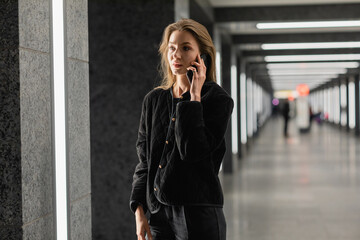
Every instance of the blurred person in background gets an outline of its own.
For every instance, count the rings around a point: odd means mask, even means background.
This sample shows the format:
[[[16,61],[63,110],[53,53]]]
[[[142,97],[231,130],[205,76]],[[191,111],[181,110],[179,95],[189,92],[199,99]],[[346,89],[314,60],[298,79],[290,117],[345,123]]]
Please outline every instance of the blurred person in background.
[[[220,166],[226,149],[224,137],[234,104],[232,99],[227,92],[216,83],[215,66],[215,48],[207,29],[199,23],[190,19],[183,19],[169,25],[165,28],[159,51],[161,55],[161,72],[163,76],[163,80],[160,86],[150,91],[144,98],[136,146],[139,159],[133,178],[132,191],[130,199],[130,207],[135,215],[137,240],[151,239],[156,240],[226,240],[226,223],[223,211],[223,195],[218,175]]]
[[[284,129],[283,133],[285,137],[288,137],[288,124],[289,118],[290,106],[289,101],[290,100],[286,99],[283,106],[282,111],[282,115],[284,119]]]

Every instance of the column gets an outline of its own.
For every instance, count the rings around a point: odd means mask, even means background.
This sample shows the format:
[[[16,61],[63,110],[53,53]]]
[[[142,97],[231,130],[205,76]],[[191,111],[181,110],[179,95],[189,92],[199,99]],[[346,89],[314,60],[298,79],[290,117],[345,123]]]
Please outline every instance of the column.
[[[226,36],[222,35],[221,38],[221,73],[221,77],[222,87],[223,87],[225,91],[227,91],[230,96],[231,94],[231,45],[229,41]],[[223,169],[225,173],[230,173],[233,171],[232,150],[231,124],[229,124],[225,135],[226,147],[227,147],[223,162]]]
[[[359,86],[359,74],[358,74],[356,75],[355,76],[355,82],[354,80],[355,86],[355,116],[356,120],[355,125],[356,123],[355,130],[355,134],[358,136],[360,132],[360,113],[359,115],[360,109],[360,100],[359,93],[360,95]]]
[[[162,0],[138,1],[121,0],[117,1],[107,1],[89,0],[89,32],[90,74],[91,142],[92,190],[93,219],[92,223],[93,239],[136,239],[135,218],[129,207],[129,200],[134,169],[139,160],[137,155],[135,146],[141,111],[141,106],[144,96],[153,89],[160,79],[157,71],[160,60],[158,53],[158,47],[165,27],[175,20],[175,1]]]
[[[21,0],[0,2],[0,8],[5,17],[1,18],[0,25],[4,28],[0,37],[2,46],[0,53],[1,74],[0,100],[1,112],[0,131],[2,135],[0,170],[3,174],[1,179],[0,218],[0,239],[55,239],[54,218],[54,185],[52,143],[53,121],[52,117],[51,60],[51,50],[50,1]],[[66,20],[65,24],[67,56],[65,60],[67,71],[65,75],[68,83],[67,100],[69,136],[67,153],[69,166],[68,170],[70,202],[70,230],[72,239],[91,239],[91,192],[90,169],[90,135],[88,66],[87,5],[87,0],[67,0],[65,7]]]

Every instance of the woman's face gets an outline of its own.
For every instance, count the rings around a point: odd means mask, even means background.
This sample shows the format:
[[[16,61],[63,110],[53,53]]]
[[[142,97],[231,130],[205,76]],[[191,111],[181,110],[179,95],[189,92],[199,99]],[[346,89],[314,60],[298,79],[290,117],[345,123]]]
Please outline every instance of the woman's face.
[[[181,75],[186,74],[187,70],[186,68],[190,66],[192,62],[196,60],[196,56],[200,53],[198,44],[196,40],[192,35],[192,34],[187,31],[180,31],[176,30],[170,35],[168,49],[168,53],[167,55],[171,70],[174,75]]]

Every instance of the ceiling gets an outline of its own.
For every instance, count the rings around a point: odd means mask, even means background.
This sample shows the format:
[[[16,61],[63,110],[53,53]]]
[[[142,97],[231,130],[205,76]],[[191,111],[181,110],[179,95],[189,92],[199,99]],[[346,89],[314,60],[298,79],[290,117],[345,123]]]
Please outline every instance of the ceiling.
[[[295,90],[298,83],[306,83],[313,89],[335,78],[341,77],[344,73],[328,76],[330,78],[324,78],[325,72],[331,68],[321,67],[324,74],[314,75],[312,79],[304,75],[303,79],[297,72],[296,76],[290,73],[285,77],[279,79],[278,76],[268,70],[266,62],[267,56],[283,56],[287,59],[291,59],[289,55],[293,55],[356,54],[360,54],[360,47],[349,48],[339,47],[326,49],[322,49],[315,47],[309,47],[312,49],[290,50],[283,49],[273,50],[264,50],[261,46],[265,43],[305,43],[334,42],[345,42],[360,41],[360,25],[353,27],[313,28],[279,29],[258,29],[255,25],[259,23],[280,22],[294,22],[329,21],[360,20],[360,0],[243,0],[209,0],[214,9],[215,21],[218,27],[222,29],[230,35],[233,43],[237,48],[241,55],[246,58],[252,77],[259,81],[267,82],[273,90]],[[306,72],[308,69],[302,69]]]
[[[322,4],[335,4],[356,3],[360,3],[360,0],[209,0],[211,5],[214,7],[230,7],[251,6],[276,6],[283,5],[281,6],[288,5],[301,5]]]

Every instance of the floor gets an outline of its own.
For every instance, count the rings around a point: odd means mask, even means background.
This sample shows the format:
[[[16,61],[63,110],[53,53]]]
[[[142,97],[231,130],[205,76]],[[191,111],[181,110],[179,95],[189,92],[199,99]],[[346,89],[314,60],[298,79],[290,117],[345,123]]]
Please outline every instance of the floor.
[[[235,172],[230,175],[223,175],[221,179],[223,186],[225,201],[224,211],[227,221],[227,240],[360,240],[360,140],[350,133],[328,124],[319,125],[314,122],[310,133],[304,134],[298,133],[295,120],[290,122],[288,139],[282,136],[283,119],[278,118],[269,120],[263,128],[244,159],[236,161]]]

